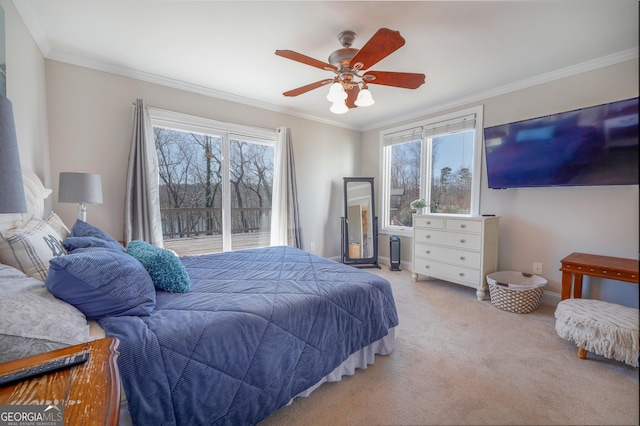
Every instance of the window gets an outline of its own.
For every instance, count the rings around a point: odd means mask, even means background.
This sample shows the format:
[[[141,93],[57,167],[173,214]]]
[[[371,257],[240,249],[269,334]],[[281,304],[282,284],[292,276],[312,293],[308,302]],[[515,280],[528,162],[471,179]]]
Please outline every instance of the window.
[[[193,254],[234,250],[244,248],[269,246],[270,240],[275,131],[247,127],[149,108],[158,158],[160,185],[160,203],[165,246],[181,254]]]
[[[382,230],[395,233],[410,235],[414,210],[409,207],[412,201],[421,198],[426,200],[429,205],[426,209],[429,213],[440,214],[477,215],[479,211],[479,193],[480,189],[482,133],[482,106],[480,106],[417,123],[381,132],[382,157]]]

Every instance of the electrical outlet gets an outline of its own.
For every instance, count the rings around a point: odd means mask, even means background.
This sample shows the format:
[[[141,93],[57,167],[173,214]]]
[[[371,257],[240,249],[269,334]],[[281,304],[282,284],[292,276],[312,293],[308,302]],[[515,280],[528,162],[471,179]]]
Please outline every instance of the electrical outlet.
[[[542,263],[533,262],[533,273],[537,275],[542,275],[543,271],[543,267]]]
[[[311,252],[314,252],[315,250],[315,242],[310,242],[310,247],[309,247]]]

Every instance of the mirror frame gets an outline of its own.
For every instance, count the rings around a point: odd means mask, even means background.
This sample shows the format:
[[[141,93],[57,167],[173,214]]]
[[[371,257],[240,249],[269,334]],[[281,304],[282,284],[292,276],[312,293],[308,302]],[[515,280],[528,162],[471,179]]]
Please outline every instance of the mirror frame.
[[[358,267],[372,267],[381,268],[378,264],[378,219],[375,214],[374,177],[343,177],[344,209],[344,215],[342,218],[342,225],[341,230],[342,234],[341,249],[341,259],[342,263],[352,265]],[[349,225],[348,221],[349,215],[349,199],[347,190],[349,183],[361,183],[368,184],[370,188],[370,205],[369,216],[371,221],[373,254],[367,257],[351,257],[349,253]]]

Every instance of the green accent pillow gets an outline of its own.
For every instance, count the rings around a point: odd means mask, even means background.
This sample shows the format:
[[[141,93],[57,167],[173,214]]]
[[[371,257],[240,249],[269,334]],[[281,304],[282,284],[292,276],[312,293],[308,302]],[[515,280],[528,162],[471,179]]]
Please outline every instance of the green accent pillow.
[[[144,241],[134,240],[127,245],[127,252],[141,263],[145,268],[151,277],[155,287],[159,290],[176,293],[181,293],[188,292],[190,288],[190,280],[186,270],[179,257],[169,250],[157,247]]]

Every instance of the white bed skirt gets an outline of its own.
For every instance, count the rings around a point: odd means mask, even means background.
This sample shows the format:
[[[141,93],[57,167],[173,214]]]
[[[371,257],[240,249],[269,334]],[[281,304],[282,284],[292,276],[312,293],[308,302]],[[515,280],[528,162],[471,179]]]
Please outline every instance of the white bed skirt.
[[[296,397],[307,397],[323,383],[340,381],[343,376],[355,374],[355,370],[358,368],[366,369],[369,364],[373,364],[375,360],[375,355],[388,355],[395,349],[395,328],[391,328],[385,337],[354,353],[335,369],[311,387],[300,393],[290,400],[287,405],[291,404]],[[120,409],[119,426],[129,426],[133,424],[128,410],[127,401],[123,398]]]
[[[385,337],[354,353],[335,369],[325,376],[314,385],[297,395],[288,402],[287,405],[291,404],[296,397],[307,397],[322,384],[326,382],[336,382],[341,380],[343,376],[354,374],[357,368],[366,369],[369,364],[374,364],[375,359],[375,355],[388,355],[395,349],[395,328],[391,328]]]

